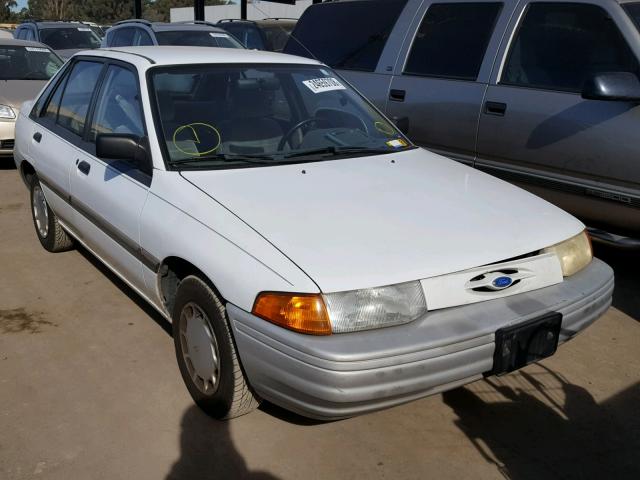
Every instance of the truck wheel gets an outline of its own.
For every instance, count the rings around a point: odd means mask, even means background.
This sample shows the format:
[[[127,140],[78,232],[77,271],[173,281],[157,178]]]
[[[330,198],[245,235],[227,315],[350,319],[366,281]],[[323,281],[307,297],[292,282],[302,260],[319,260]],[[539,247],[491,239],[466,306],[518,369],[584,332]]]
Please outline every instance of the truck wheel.
[[[225,308],[210,287],[201,278],[194,276],[188,276],[180,282],[176,296],[173,314],[173,335],[178,365],[185,384],[196,404],[208,414],[217,419],[229,419],[249,413],[259,405],[260,401],[249,385],[242,369],[226,318]]]
[[[34,175],[31,180],[31,208],[34,226],[39,240],[42,246],[49,252],[60,252],[68,250],[73,247],[73,241],[61,226],[55,214],[48,205],[38,178]]]

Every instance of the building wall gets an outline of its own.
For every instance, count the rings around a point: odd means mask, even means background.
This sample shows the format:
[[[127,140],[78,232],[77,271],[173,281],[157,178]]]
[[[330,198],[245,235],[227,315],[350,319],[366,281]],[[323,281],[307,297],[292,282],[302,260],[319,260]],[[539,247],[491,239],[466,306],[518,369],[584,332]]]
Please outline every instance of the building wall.
[[[255,0],[247,5],[247,18],[251,20],[258,20],[268,17],[295,18],[299,18],[307,7],[312,4],[312,0],[297,0],[295,5],[289,5]],[[205,20],[212,22],[216,22],[221,19],[230,18],[240,18],[240,4],[235,5],[227,5],[205,6]],[[189,21],[194,19],[194,10],[191,6],[181,8],[172,8],[170,11],[170,22]]]

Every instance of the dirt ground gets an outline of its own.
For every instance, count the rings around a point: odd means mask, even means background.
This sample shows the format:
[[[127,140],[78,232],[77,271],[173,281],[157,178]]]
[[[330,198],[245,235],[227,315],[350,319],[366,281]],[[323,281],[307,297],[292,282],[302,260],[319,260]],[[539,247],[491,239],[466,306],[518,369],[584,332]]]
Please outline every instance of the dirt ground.
[[[561,348],[554,357],[508,376],[480,381],[466,387],[380,412],[334,423],[314,423],[267,404],[254,413],[228,422],[213,421],[194,407],[181,380],[174,356],[170,326],[121,282],[83,250],[51,255],[41,248],[34,233],[28,206],[28,193],[15,170],[6,162],[0,170],[0,479],[210,479],[239,478],[282,479],[380,478],[395,479],[502,479],[606,479],[640,479],[640,280],[636,270],[640,255],[597,248],[597,254],[616,268],[617,282],[613,308],[583,334]]]

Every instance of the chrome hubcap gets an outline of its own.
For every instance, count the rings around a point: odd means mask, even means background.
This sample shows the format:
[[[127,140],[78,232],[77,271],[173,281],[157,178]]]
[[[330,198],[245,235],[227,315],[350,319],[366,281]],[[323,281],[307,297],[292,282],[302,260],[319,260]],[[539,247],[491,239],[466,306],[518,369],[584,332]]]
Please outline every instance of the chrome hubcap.
[[[219,382],[219,353],[216,339],[207,316],[201,308],[193,302],[189,302],[182,309],[180,321],[180,339],[184,361],[190,376],[199,390],[206,395],[212,395],[217,390]]]
[[[37,230],[39,234],[42,238],[46,238],[48,234],[49,226],[48,208],[44,194],[40,186],[36,185],[33,192],[33,212]]]

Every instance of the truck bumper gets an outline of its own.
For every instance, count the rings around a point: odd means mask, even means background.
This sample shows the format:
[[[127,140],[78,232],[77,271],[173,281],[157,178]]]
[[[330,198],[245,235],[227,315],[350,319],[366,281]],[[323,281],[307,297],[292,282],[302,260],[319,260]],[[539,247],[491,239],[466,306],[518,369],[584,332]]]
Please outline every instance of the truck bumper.
[[[227,309],[241,360],[251,385],[260,396],[280,406],[308,417],[326,420],[343,418],[396,405],[457,387],[476,380],[492,370],[496,330],[533,319],[550,312],[562,313],[560,343],[568,340],[603,315],[610,306],[614,283],[613,270],[602,261],[595,259],[585,269],[559,284],[534,291],[474,304],[428,312],[423,318],[404,325],[368,331],[317,337],[297,333],[278,327],[230,304]]]

